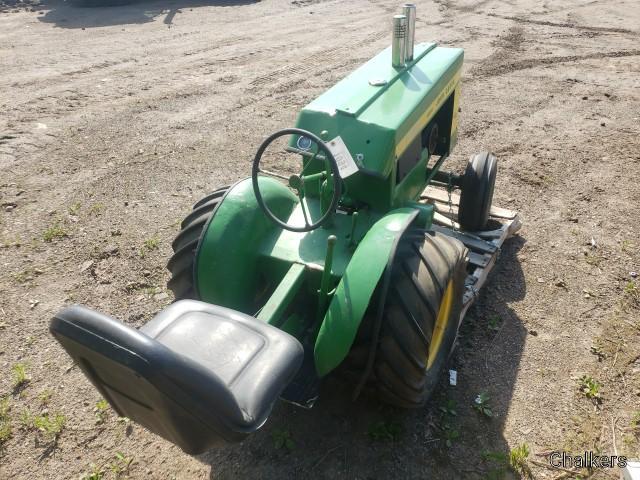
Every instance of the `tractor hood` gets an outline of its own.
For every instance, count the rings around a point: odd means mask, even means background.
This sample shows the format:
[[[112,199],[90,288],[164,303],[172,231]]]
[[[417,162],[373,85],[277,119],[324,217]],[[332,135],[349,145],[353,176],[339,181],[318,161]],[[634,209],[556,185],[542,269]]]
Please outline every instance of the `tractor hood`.
[[[392,47],[385,49],[304,108],[298,117],[297,126],[321,136],[326,141],[340,136],[362,172],[382,178],[388,177],[393,169],[395,162],[422,131],[430,120],[454,91],[459,81],[463,59],[463,49],[438,47],[435,43],[423,43],[415,46],[414,60],[402,68],[392,67]]]

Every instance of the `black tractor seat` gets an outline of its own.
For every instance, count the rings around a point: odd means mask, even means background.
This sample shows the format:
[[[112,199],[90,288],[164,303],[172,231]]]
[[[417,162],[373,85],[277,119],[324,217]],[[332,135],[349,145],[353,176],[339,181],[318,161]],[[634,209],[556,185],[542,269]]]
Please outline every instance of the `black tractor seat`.
[[[197,454],[223,443],[239,441],[262,426],[266,420],[275,401],[299,368],[303,357],[303,348],[294,337],[257,319],[233,310],[197,301],[183,300],[170,305],[138,331],[112,318],[82,306],[72,306],[61,311],[50,322],[51,332],[119,415],[126,416],[182,448],[186,453]]]

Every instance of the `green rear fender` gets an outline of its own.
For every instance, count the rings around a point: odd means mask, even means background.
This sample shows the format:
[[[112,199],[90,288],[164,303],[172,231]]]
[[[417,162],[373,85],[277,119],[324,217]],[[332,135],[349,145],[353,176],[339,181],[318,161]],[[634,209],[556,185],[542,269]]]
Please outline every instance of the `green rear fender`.
[[[257,264],[260,243],[278,227],[268,219],[258,205],[253,189],[250,177],[235,184],[227,193],[213,216],[205,228],[197,248],[194,275],[196,290],[201,300],[252,314],[251,309],[259,277]],[[266,205],[280,218],[287,218],[298,203],[297,197],[283,185],[272,178],[259,176],[260,190]]]
[[[317,336],[314,352],[316,369],[319,376],[324,376],[340,364],[347,355],[352,345],[363,317],[368,307],[375,289],[386,267],[396,239],[400,237],[417,216],[417,210],[410,208],[401,208],[390,212],[373,225],[356,249],[335,292]]]

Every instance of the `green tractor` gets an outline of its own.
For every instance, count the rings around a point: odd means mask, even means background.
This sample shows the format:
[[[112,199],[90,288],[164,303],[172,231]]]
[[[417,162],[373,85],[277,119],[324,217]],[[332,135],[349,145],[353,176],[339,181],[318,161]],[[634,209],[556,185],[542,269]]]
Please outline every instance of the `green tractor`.
[[[118,414],[130,418],[194,455],[226,442],[240,441],[263,425],[278,398],[309,408],[317,398],[321,380],[332,372],[350,380],[356,397],[363,389],[396,406],[414,408],[423,406],[436,386],[455,342],[459,325],[496,260],[501,244],[520,227],[516,213],[491,206],[496,174],[496,157],[488,152],[473,156],[462,176],[440,169],[456,143],[463,50],[426,43],[413,45],[415,7],[407,5],[404,14],[394,17],[393,44],[301,110],[296,126],[270,135],[256,151],[251,177],[215,191],[195,204],[173,243],[174,254],[168,264],[175,301],[138,330],[82,306],[67,307],[53,318],[49,329]]]

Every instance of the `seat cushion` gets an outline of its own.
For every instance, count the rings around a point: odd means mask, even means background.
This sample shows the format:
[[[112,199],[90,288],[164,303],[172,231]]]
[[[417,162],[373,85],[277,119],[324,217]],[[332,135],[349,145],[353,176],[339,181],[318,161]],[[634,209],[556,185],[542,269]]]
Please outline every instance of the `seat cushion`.
[[[227,308],[192,300],[182,300],[167,307],[141,329],[142,332],[177,353],[216,373],[229,389],[245,415],[246,425],[252,425],[261,419],[265,420],[275,400],[299,368],[303,354],[302,346],[294,337],[255,318]]]
[[[262,426],[278,396],[299,368],[303,356],[301,344],[288,334],[248,316],[228,309],[194,301],[183,301],[175,303],[159,314],[139,332],[112,318],[81,306],[72,306],[61,311],[51,320],[50,329],[52,333],[118,414],[128,417],[179,446],[187,453],[200,453],[223,442],[239,441]]]

